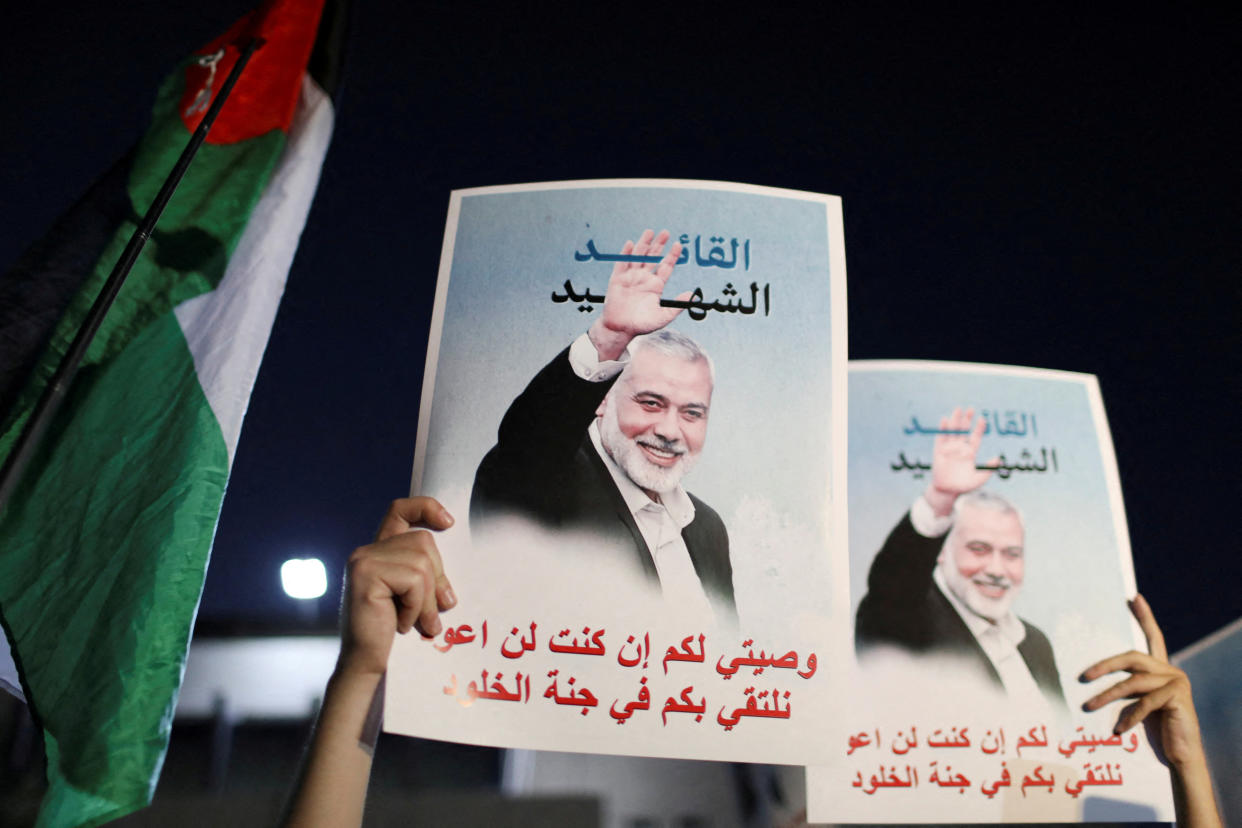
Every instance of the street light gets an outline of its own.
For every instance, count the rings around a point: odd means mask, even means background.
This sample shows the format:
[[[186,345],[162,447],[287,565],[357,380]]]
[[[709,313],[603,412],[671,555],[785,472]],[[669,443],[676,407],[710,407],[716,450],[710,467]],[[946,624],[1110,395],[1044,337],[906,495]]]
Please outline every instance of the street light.
[[[327,585],[327,577],[323,562],[316,558],[298,558],[286,560],[281,566],[280,572],[283,589],[292,598],[303,600],[317,599],[326,593]]]

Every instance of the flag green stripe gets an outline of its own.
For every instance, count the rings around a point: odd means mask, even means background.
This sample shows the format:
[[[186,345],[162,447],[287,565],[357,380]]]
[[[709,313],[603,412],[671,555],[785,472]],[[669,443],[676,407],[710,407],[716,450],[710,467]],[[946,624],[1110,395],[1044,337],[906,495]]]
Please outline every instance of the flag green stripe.
[[[100,370],[88,393],[76,394],[70,408],[73,424],[39,454],[40,474],[28,484],[0,528],[0,547],[9,561],[0,591],[7,618],[29,619],[14,643],[23,654],[24,673],[48,737],[49,803],[66,796],[119,814],[145,805],[150,790],[133,780],[155,780],[169,731],[182,669],[180,657],[188,641],[228,471],[227,451],[219,427],[198,383],[191,357],[175,315],[169,313],[149,326],[120,354]],[[51,811],[41,816],[41,824],[56,824]],[[130,616],[134,623],[110,623]]]

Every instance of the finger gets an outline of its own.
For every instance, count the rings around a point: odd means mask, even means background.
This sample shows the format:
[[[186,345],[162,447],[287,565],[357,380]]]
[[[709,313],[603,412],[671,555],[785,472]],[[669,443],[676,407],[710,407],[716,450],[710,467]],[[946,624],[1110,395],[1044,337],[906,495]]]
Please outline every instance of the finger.
[[[1146,638],[1151,655],[1158,660],[1168,662],[1167,650],[1162,632],[1156,622],[1150,606],[1141,594],[1137,594],[1130,604],[1131,611],[1138,622]]]
[[[670,324],[685,308],[661,308],[665,313],[664,322],[658,327],[663,328]],[[689,292],[683,292],[674,297],[675,300],[681,302],[688,302],[693,297],[693,293]]]
[[[382,520],[375,539],[380,541],[398,534],[407,532],[412,528],[421,526],[432,529],[446,529],[453,525],[454,519],[448,511],[434,498],[421,496],[394,500]]]
[[[950,428],[953,430],[961,430],[962,426],[963,410],[959,407],[955,407],[950,417]]]
[[[426,530],[399,534],[355,551],[353,559],[369,558],[388,563],[406,566],[418,566],[422,560],[428,564],[436,604],[441,611],[450,610],[457,605],[458,599],[449,579],[445,573],[441,556],[433,536]],[[407,631],[414,622],[416,613],[406,618],[402,632]],[[417,609],[421,611],[421,603]]]
[[[443,627],[440,618],[439,593],[438,589],[434,588],[424,593],[418,624],[420,630],[424,637],[433,638],[441,632]]]
[[[392,612],[395,604],[396,616],[396,630],[404,634],[412,627],[425,602],[425,595],[434,594],[435,577],[429,561],[425,558],[409,560],[390,560],[375,556],[367,556],[351,563],[350,578],[355,589],[353,601],[360,601],[383,612]]]
[[[647,255],[649,250],[654,233],[651,229],[644,230],[634,248],[633,254],[636,256],[643,256]],[[634,266],[642,266],[637,263],[634,263]]]
[[[427,637],[435,637],[442,629],[438,611],[435,585],[436,577],[428,559],[424,558],[418,560],[415,565],[407,567],[403,579],[396,575],[390,583],[393,597],[397,600],[398,616],[398,631],[405,634],[417,623],[422,634]]]
[[[1167,662],[1162,662],[1147,654],[1133,650],[1107,658],[1087,668],[1081,675],[1081,681],[1092,681],[1107,674],[1123,670],[1134,672],[1141,672],[1150,673],[1163,672],[1162,668],[1168,668]]]
[[[658,256],[662,254],[663,250],[669,239],[671,234],[666,230],[662,230],[653,239],[648,251],[648,255],[653,256]]]
[[[1114,733],[1123,733],[1143,721],[1150,713],[1163,707],[1178,692],[1175,683],[1170,683],[1141,697],[1138,701],[1123,712],[1114,728]]]
[[[1084,703],[1083,708],[1087,711],[1093,711],[1115,700],[1128,697],[1133,698],[1150,692],[1167,684],[1170,677],[1164,675],[1149,673],[1137,673],[1094,696]]]
[[[961,410],[955,409],[956,416],[953,425],[954,430],[961,432],[968,432],[973,416],[973,408],[967,407]],[[960,437],[962,442],[966,442],[968,438],[969,434],[954,435]]]
[[[622,273],[629,268],[630,263],[623,261],[617,261],[614,265],[613,270],[611,275],[614,277]],[[625,256],[631,255],[634,248],[634,244],[632,240],[627,240],[620,250],[620,255]]]
[[[667,282],[674,268],[681,251],[681,243],[675,243],[668,253],[660,263],[656,273],[662,284]]]
[[[980,416],[969,436],[969,443],[972,453],[977,454],[979,447],[980,447],[986,425],[986,419]],[[970,421],[968,417],[965,428],[970,428]]]
[[[368,593],[368,600],[387,598],[395,603],[397,611],[397,631],[405,635],[417,624],[421,634],[427,637],[434,637],[443,629],[439,617],[441,584],[448,584],[439,565],[438,553],[427,532],[418,533],[417,549],[396,550],[407,554],[394,558],[384,556],[394,551],[390,548],[370,557],[381,584],[374,585]],[[408,541],[409,535],[394,540]]]
[[[406,533],[392,537],[369,548],[365,554],[387,561],[409,565],[415,565],[419,559],[425,558],[429,564],[435,585],[435,593],[441,609],[446,610],[456,605],[457,598],[449,580],[444,571],[443,562],[433,536],[425,531]]]
[[[443,561],[433,536],[424,532],[420,548],[432,566],[432,571],[435,579],[434,602],[440,610],[445,611],[451,609],[457,605],[457,598],[449,580],[444,570]]]
[[[657,234],[648,250],[647,256],[659,256],[663,253],[664,247],[668,242],[670,235],[666,229]],[[650,263],[645,266],[650,271],[656,271],[657,263]],[[658,264],[663,267],[663,261]]]
[[[418,615],[415,607],[411,607],[401,601],[397,601],[397,632],[403,635],[408,634],[418,620]]]

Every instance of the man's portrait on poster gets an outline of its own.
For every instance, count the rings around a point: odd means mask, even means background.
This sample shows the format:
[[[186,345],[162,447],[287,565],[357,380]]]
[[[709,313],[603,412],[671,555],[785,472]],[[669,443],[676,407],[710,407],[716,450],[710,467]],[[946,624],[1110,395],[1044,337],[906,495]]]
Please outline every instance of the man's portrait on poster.
[[[924,491],[890,533],[869,568],[867,590],[856,613],[855,644],[861,662],[892,648],[919,656],[948,656],[986,685],[1003,691],[1009,699],[1046,705],[1058,715],[1068,712],[1051,644],[1042,630],[1015,615],[1014,608],[1025,580],[1027,557],[1024,520],[1018,507],[998,493],[984,488],[1000,460],[977,461],[985,426],[982,416],[976,422],[973,409],[957,409],[942,419],[934,442],[931,477]]]
[[[617,261],[611,272],[602,313],[584,333],[545,365],[508,407],[499,426],[497,440],[477,468],[470,500],[471,531],[492,547],[503,550],[504,532],[514,518],[596,539],[598,543],[574,545],[563,552],[590,566],[594,547],[620,550],[632,569],[657,586],[669,604],[733,612],[733,590],[728,531],[716,511],[682,487],[706,443],[716,369],[707,353],[694,339],[669,327],[682,310],[660,302],[683,246],[675,242],[664,256],[670,233],[648,230],[622,247],[621,255],[655,261]],[[691,294],[674,297],[684,303]]]

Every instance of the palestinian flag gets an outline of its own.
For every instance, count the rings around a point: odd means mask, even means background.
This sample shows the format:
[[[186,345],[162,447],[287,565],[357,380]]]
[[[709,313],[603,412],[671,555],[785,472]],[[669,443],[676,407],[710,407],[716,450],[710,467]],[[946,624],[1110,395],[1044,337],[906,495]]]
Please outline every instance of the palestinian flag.
[[[0,612],[28,702],[44,734],[49,787],[38,821],[43,826],[97,825],[149,804],[162,765],[213,536],[243,417],[328,145],[334,120],[332,102],[308,66],[331,71],[340,21],[322,21],[324,0],[271,0],[180,65],[158,91],[151,128],[120,167],[108,174],[0,284],[0,460],[7,455],[114,264],[251,36],[262,38],[94,339],[68,395],[0,519]]]

